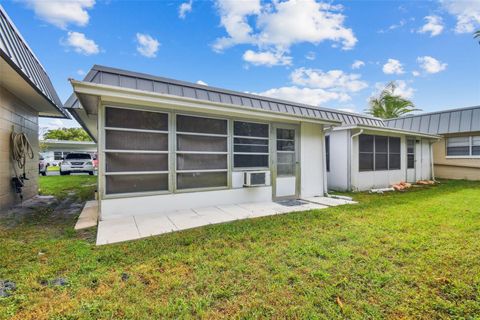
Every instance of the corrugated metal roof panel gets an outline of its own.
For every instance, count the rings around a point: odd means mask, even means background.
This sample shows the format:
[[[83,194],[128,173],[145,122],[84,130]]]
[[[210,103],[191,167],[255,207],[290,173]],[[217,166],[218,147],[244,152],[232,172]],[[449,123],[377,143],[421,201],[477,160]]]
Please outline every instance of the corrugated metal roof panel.
[[[358,124],[382,127],[386,127],[382,120],[367,115],[355,114],[337,110],[317,107],[261,96],[244,93],[191,83],[123,70],[100,66],[94,66],[87,76],[84,80],[92,82],[161,93],[196,99],[229,104],[255,109],[262,109],[270,111],[279,112],[327,120],[341,121],[345,124],[352,125]],[[72,96],[68,101],[67,107],[72,107],[76,99]],[[109,78],[113,75],[119,77],[120,81],[116,82]]]
[[[69,118],[68,114],[64,111],[63,106],[45,70],[18,30],[8,16],[6,12],[0,4],[0,56],[4,59],[38,92],[56,109],[65,117]]]
[[[407,116],[395,119],[390,119],[385,121],[387,126],[408,130],[410,130],[409,124],[412,120],[415,124],[418,120],[420,123],[419,131],[434,134],[443,134],[480,131],[480,106],[479,106],[447,110],[423,114],[417,115]],[[416,129],[414,124],[412,130]]]

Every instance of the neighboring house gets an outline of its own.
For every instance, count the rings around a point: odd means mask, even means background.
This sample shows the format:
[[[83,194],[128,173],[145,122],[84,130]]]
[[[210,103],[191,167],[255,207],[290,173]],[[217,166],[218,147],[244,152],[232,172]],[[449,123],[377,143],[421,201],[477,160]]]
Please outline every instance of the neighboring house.
[[[327,153],[328,188],[332,190],[343,191],[347,190],[362,191],[378,188],[384,188],[400,182],[415,182],[419,180],[432,179],[432,144],[440,138],[435,135],[390,128],[386,127],[382,119],[377,119],[373,125],[346,125],[334,128],[328,132],[326,137]]]
[[[38,171],[39,167],[38,116],[68,118],[47,74],[38,60],[8,16],[4,9],[0,5],[0,151],[0,212],[19,202],[20,198],[12,186],[12,177],[23,174],[23,170],[16,167],[11,159],[11,132],[26,134],[33,149],[33,159],[27,159],[25,172],[28,179],[22,189],[24,200],[38,193]]]
[[[40,143],[41,149],[41,153],[45,160],[49,165],[57,165],[68,153],[75,152],[84,152],[90,154],[96,158],[97,148],[96,143],[92,141],[80,141],[58,140],[54,140],[48,139],[46,140],[41,140]]]
[[[480,106],[448,110],[403,117],[386,121],[386,124],[390,127],[441,135],[443,138],[433,145],[434,163],[436,177],[450,179],[459,179],[480,180]]]
[[[94,66],[83,81],[70,80],[75,92],[66,103],[66,107],[98,143],[99,171],[99,192],[101,220],[134,213],[156,213],[205,206],[251,202],[263,202],[282,199],[323,196],[326,191],[326,178],[324,157],[324,129],[331,126],[374,123],[371,117],[290,102],[106,67]]]

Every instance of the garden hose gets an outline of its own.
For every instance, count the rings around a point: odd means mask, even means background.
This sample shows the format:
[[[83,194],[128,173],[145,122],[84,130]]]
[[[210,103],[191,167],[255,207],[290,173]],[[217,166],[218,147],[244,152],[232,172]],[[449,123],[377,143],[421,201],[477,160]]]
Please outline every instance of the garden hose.
[[[12,132],[11,137],[11,145],[12,159],[14,163],[14,169],[16,178],[23,180],[27,179],[26,176],[26,165],[27,159],[34,159],[34,152],[32,147],[25,133],[20,133]],[[17,172],[16,166],[24,172],[21,178]]]

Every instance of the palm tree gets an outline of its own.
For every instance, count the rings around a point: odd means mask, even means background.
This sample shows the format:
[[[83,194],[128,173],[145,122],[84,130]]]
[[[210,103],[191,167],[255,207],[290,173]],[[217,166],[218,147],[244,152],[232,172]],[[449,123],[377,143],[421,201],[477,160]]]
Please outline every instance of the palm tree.
[[[381,92],[378,97],[371,97],[369,101],[369,108],[366,112],[369,114],[383,119],[396,118],[411,112],[421,110],[415,108],[413,102],[394,93],[396,88],[397,88],[396,83],[393,81],[386,85],[386,86]]]
[[[479,44],[480,42],[480,30],[476,30],[478,31],[474,32],[474,37],[475,39],[479,39]]]

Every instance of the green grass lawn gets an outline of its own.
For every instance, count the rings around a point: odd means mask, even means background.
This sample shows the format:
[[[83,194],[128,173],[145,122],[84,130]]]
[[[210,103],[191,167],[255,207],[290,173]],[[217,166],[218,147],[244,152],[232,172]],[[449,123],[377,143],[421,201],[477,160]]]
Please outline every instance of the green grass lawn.
[[[98,247],[94,245],[94,230],[78,234],[73,232],[74,218],[46,219],[45,223],[23,224],[8,228],[0,220],[0,278],[14,280],[18,287],[12,296],[0,299],[0,319],[94,319],[228,318],[383,319],[478,319],[480,312],[480,182],[445,181],[440,185],[381,195],[354,194],[360,204],[242,221],[199,228],[131,242]],[[42,193],[56,192],[61,195],[95,176],[40,177]],[[66,286],[45,285],[45,282],[61,276],[69,281]],[[79,187],[80,193],[85,194],[85,187]],[[65,178],[63,183],[52,179]]]
[[[96,176],[82,175],[73,175],[69,176],[43,176],[39,177],[40,181],[39,192],[42,195],[53,195],[60,199],[63,199],[69,195],[70,195],[84,201],[91,200],[94,196],[94,191],[96,188]]]
[[[55,166],[51,165],[47,167],[47,171],[58,171],[60,170],[60,166]]]

